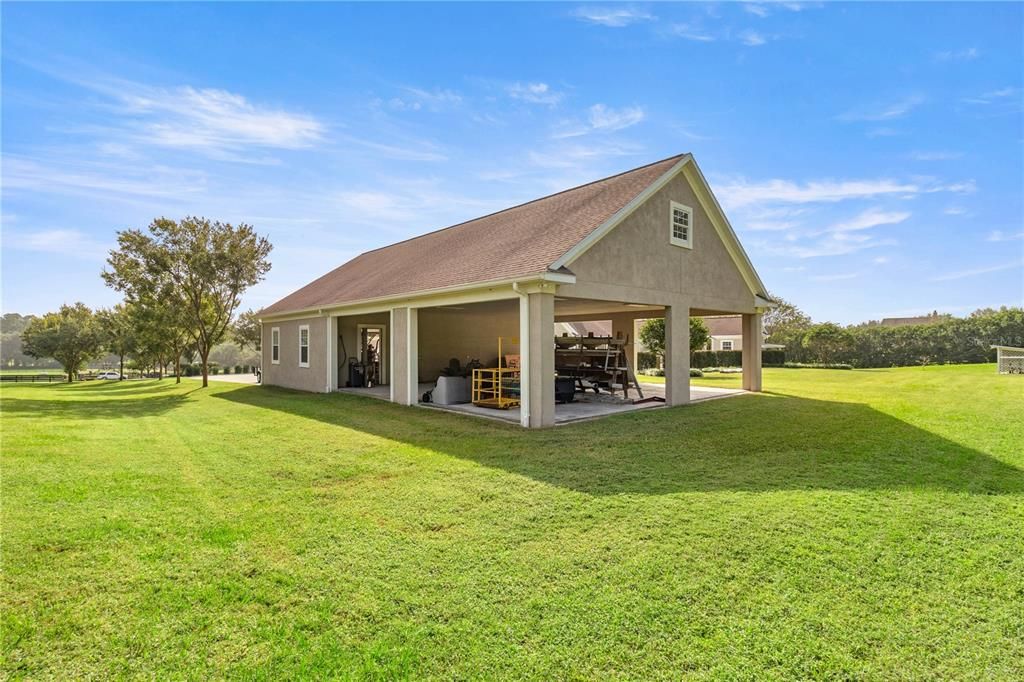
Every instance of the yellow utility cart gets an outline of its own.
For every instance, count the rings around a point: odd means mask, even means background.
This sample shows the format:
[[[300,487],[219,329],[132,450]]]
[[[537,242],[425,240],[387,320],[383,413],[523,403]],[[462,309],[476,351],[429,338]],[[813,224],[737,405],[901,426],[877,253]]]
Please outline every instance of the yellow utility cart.
[[[498,337],[498,367],[473,369],[471,400],[474,405],[496,409],[507,409],[520,406],[520,391],[521,379],[520,356],[516,354],[503,355],[503,337]],[[509,342],[518,346],[519,338],[507,337]]]

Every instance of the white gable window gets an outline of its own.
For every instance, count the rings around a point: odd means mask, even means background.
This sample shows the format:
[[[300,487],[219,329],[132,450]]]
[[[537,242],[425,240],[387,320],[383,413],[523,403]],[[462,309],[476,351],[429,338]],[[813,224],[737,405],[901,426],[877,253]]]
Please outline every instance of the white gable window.
[[[299,328],[299,367],[309,367],[309,325],[301,325]]]
[[[271,331],[271,360],[272,364],[279,364],[280,360],[280,329],[277,327],[273,327]]]
[[[692,248],[693,230],[693,210],[689,207],[675,202],[671,202],[670,231],[670,242],[675,245],[687,248]]]
[[[729,340],[723,340],[721,343],[721,350],[726,351],[733,351],[733,341]]]

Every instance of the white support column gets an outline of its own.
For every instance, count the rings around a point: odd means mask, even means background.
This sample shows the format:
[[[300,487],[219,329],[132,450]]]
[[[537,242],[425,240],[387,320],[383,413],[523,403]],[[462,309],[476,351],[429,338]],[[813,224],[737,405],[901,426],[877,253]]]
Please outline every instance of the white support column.
[[[665,375],[666,387],[665,392],[666,404],[672,406],[689,404],[690,400],[690,345],[689,306],[677,305],[665,308]]]
[[[392,401],[404,405],[414,405],[418,403],[418,355],[417,310],[407,307],[399,307],[391,310],[391,339],[390,392]]]
[[[338,350],[337,346],[338,332],[338,318],[335,316],[328,316],[326,325],[326,342],[327,362],[325,363],[327,374],[325,385],[326,392],[332,392],[337,390],[338,386],[338,377],[339,373],[338,364]]]
[[[406,344],[407,391],[408,405],[417,405],[419,401],[418,358],[418,308],[408,308],[406,329],[407,333]]]
[[[742,314],[742,386],[744,390],[758,392],[762,390],[762,349],[763,337],[761,313]]]
[[[519,310],[520,316],[519,324],[520,354],[520,416],[521,426],[530,427],[530,393],[531,383],[529,370],[531,366],[530,359],[530,308],[528,295],[522,294],[520,298]]]
[[[528,294],[529,333],[526,338],[528,365],[521,363],[524,373],[528,373],[529,395],[526,408],[521,405],[521,411],[529,411],[529,428],[542,428],[554,425],[555,407],[554,318],[554,293],[538,292]],[[521,349],[524,344],[521,337]]]

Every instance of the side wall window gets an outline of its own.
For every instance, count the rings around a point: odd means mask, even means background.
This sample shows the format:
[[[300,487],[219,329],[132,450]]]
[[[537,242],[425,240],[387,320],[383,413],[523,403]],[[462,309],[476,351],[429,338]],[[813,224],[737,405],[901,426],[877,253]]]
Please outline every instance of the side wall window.
[[[693,211],[690,207],[674,202],[670,202],[670,242],[675,245],[687,248],[692,248],[693,234]]]
[[[299,328],[299,367],[309,367],[309,325],[301,325]]]
[[[271,329],[271,360],[272,364],[279,364],[280,360],[280,330],[277,326]]]

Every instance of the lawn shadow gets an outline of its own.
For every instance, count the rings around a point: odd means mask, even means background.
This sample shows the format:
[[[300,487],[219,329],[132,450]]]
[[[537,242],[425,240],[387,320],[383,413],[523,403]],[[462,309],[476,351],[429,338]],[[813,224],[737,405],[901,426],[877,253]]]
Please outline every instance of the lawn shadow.
[[[273,387],[252,386],[215,394],[215,398],[288,413],[424,448],[568,489],[595,495],[723,491],[902,489],[925,488],[977,494],[1024,493],[1024,471],[987,454],[952,441],[862,404],[817,400],[782,394],[744,396],[669,409],[646,410],[538,431],[435,410],[402,407],[371,398],[339,394],[306,394]]]
[[[52,397],[26,398],[3,395],[0,404],[4,413],[12,416],[48,419],[119,419],[161,415],[182,406],[194,390],[170,395],[157,395],[174,388],[173,384],[162,386],[154,382],[145,385],[137,384],[131,387],[113,383],[95,386],[85,386],[78,384],[47,385],[33,386],[30,390],[44,392],[57,391],[61,398]],[[83,400],[77,400],[65,397],[80,394],[91,396]],[[109,399],[90,397],[101,393],[111,395]]]
[[[66,383],[54,384],[53,387],[65,391],[73,391],[77,393],[98,394],[98,393],[124,395],[151,393],[173,390],[176,385],[173,378],[160,380],[152,379],[116,381],[102,381],[98,380],[86,382],[78,382],[71,384]]]

